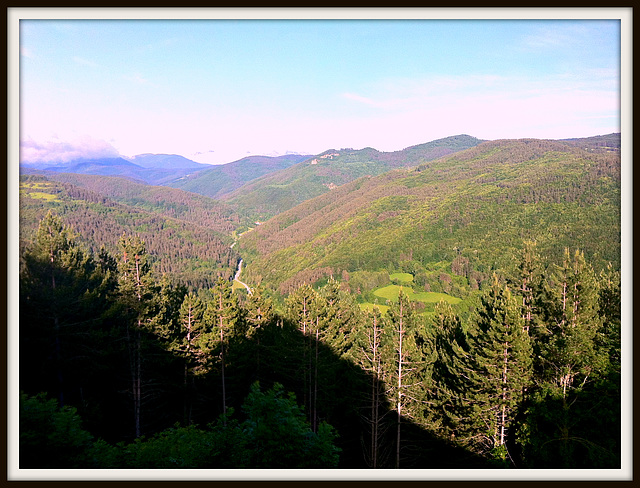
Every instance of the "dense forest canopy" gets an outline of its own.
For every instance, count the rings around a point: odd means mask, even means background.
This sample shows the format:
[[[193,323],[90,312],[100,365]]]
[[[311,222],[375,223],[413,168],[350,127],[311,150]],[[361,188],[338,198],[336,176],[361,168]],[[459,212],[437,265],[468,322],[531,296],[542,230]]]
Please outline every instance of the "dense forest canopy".
[[[150,186],[115,177],[68,174],[20,177],[20,288],[19,292],[20,468],[599,468],[621,468],[621,404],[620,155],[611,136],[605,140],[559,141],[522,140],[488,141],[438,159],[351,181],[298,205],[253,228],[236,206],[180,190]],[[237,268],[241,255],[247,268]]]

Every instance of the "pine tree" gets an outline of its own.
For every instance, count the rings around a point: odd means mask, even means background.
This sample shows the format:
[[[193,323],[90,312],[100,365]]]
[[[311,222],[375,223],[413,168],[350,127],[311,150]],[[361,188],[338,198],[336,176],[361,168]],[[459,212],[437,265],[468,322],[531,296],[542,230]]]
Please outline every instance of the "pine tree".
[[[205,350],[209,355],[217,350],[219,360],[221,384],[222,412],[226,419],[228,405],[226,372],[228,357],[227,349],[230,340],[234,336],[239,320],[239,308],[237,296],[233,293],[231,285],[228,281],[219,278],[214,288],[209,291],[206,309],[204,315],[207,333],[203,341]]]
[[[77,404],[82,401],[82,389],[89,386],[92,362],[85,360],[94,355],[99,335],[99,315],[107,306],[106,298],[114,284],[95,262],[91,255],[81,249],[72,230],[64,224],[60,217],[50,211],[41,221],[34,240],[23,252],[20,278],[20,356],[21,388],[34,393],[48,391],[55,394],[61,407],[70,402]]]
[[[555,299],[550,314],[549,324],[550,338],[541,356],[545,367],[544,377],[557,389],[557,392],[565,401],[570,390],[587,382],[590,376],[604,368],[606,359],[598,348],[596,342],[597,334],[602,324],[599,312],[599,298],[596,278],[592,268],[585,261],[583,253],[576,251],[572,259],[569,250],[565,249],[562,266],[558,266],[552,279],[553,283],[550,294]]]
[[[410,419],[420,424],[424,422],[424,413],[425,391],[428,387],[431,379],[427,368],[434,361],[431,345],[427,343],[425,331],[420,328],[417,315],[406,294],[400,290],[398,302],[392,303],[388,313],[386,328],[386,357],[389,399],[393,398],[397,418],[396,431],[396,446],[395,467],[399,468],[401,463],[402,423],[403,418]]]
[[[530,384],[532,372],[532,351],[529,337],[525,331],[519,305],[507,287],[501,285],[495,275],[490,289],[482,296],[476,319],[469,331],[469,350],[465,357],[463,370],[459,373],[466,379],[464,387],[466,418],[463,419],[461,434],[465,437],[464,441],[471,445],[477,452],[504,459],[508,456],[506,444],[515,415],[523,400],[523,390]]]
[[[322,332],[322,338],[324,342],[332,348],[336,355],[340,357],[345,356],[353,346],[354,336],[353,331],[357,330],[362,317],[359,307],[353,295],[341,290],[340,285],[333,277],[325,286],[321,288],[319,294],[323,301],[324,308]]]
[[[544,272],[541,258],[536,249],[536,243],[533,241],[525,241],[520,260],[517,266],[517,273],[516,277],[513,281],[514,289],[514,294],[518,294],[521,298],[521,303],[522,317],[524,321],[524,327],[530,337],[535,339],[545,335],[547,332],[541,319],[544,283],[543,276]]]
[[[263,287],[259,285],[253,289],[253,292],[247,297],[245,318],[247,325],[247,338],[251,340],[255,340],[255,370],[256,380],[260,382],[261,376],[261,355],[262,351],[261,338],[267,329],[274,324],[276,317],[272,300],[266,296]]]
[[[437,356],[433,368],[433,377],[434,389],[432,397],[435,405],[434,410],[439,421],[435,427],[441,429],[444,435],[454,441],[459,435],[458,431],[461,421],[465,391],[465,383],[462,374],[464,370],[464,360],[468,355],[469,345],[459,317],[455,314],[451,306],[445,300],[436,304],[433,322],[434,345]]]
[[[318,324],[320,313],[319,308],[321,301],[317,292],[309,284],[304,284],[289,295],[286,301],[286,315],[302,334],[302,340],[300,358],[300,368],[299,373],[302,378],[303,406],[308,413],[310,422],[315,413],[313,409],[314,399],[314,361],[316,354],[313,344],[314,338],[320,333]]]
[[[359,365],[368,375],[370,379],[370,389],[369,394],[365,400],[362,417],[369,435],[368,441],[364,446],[364,455],[368,466],[375,469],[383,466],[389,454],[385,449],[385,435],[389,428],[389,424],[385,418],[385,406],[387,405],[384,388],[383,343],[384,323],[379,308],[375,307],[367,315],[355,332],[354,346],[349,352],[349,357]]]
[[[130,315],[132,320],[126,322],[126,334],[128,349],[131,378],[131,388],[134,411],[135,436],[140,437],[142,433],[143,370],[143,331],[148,329],[153,309],[152,299],[156,291],[155,284],[150,275],[150,263],[144,242],[137,236],[127,236],[123,234],[119,241],[121,255],[118,264],[118,283],[120,300]]]
[[[603,321],[615,316],[615,308],[601,311],[599,306],[608,302],[600,292],[598,281],[592,268],[585,260],[582,252],[576,250],[573,255],[565,248],[562,264],[557,266],[549,280],[547,295],[549,299],[547,318],[550,335],[540,353],[542,369],[538,378],[538,387],[535,398],[527,413],[526,432],[527,443],[525,452],[528,463],[533,466],[558,467],[580,466],[587,459],[592,465],[611,466],[620,457],[614,451],[619,443],[615,439],[610,442],[612,427],[620,417],[615,405],[619,405],[619,395],[616,399],[616,381],[608,374],[612,349],[606,344]],[[603,412],[610,411],[603,417],[594,413],[594,408]],[[603,442],[609,442],[610,447],[603,446]]]
[[[193,381],[193,376],[203,371],[205,360],[205,352],[202,347],[202,337],[205,330],[204,318],[205,306],[198,296],[191,292],[184,296],[184,299],[180,308],[179,319],[180,328],[177,340],[172,344],[171,349],[180,353],[184,360],[184,420],[186,424],[192,424],[191,409],[191,399],[194,388]]]

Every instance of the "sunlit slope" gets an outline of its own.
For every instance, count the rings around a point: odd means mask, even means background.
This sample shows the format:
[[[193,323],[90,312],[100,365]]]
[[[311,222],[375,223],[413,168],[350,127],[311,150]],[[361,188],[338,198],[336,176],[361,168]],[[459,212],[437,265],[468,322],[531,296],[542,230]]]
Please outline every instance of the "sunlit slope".
[[[328,275],[341,276],[343,272],[387,270],[408,272],[415,276],[422,275],[426,283],[440,271],[463,276],[471,288],[475,287],[494,270],[507,270],[513,266],[513,257],[521,247],[524,239],[536,240],[541,254],[557,258],[565,247],[582,249],[595,266],[604,266],[608,261],[619,267],[620,251],[620,158],[618,152],[606,153],[588,151],[557,141],[527,139],[492,141],[412,169],[397,170],[375,177],[364,177],[301,204],[277,216],[243,237],[239,246],[248,263],[245,277],[248,282],[261,281],[285,293],[300,282],[313,282]]]
[[[309,157],[304,155],[291,154],[276,157],[260,156],[250,156],[230,163],[212,166],[207,169],[191,175],[187,175],[168,183],[167,186],[178,188],[214,198],[219,198],[235,190],[250,181],[270,173],[287,168]]]
[[[331,191],[340,186],[364,176],[375,176],[396,168],[412,167],[424,162],[478,145],[482,140],[466,135],[457,135],[392,152],[382,152],[372,148],[329,150],[308,159],[289,168],[269,174],[250,182],[224,197],[228,201],[253,214],[256,219],[264,220],[287,210],[307,200]]]

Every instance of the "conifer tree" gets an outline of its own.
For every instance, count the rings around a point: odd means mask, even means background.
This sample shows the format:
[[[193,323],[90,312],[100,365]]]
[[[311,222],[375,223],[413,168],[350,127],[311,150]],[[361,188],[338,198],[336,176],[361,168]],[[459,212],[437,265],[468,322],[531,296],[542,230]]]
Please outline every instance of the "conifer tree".
[[[600,408],[602,415],[610,408],[610,402],[615,402],[615,380],[612,384],[606,377],[609,370],[611,348],[605,345],[603,320],[607,320],[610,311],[600,311],[600,303],[604,304],[595,273],[580,251],[575,251],[573,255],[565,248],[562,264],[557,266],[550,278],[547,292],[550,302],[547,312],[549,336],[540,353],[542,369],[539,377],[535,401],[528,410],[525,427],[527,442],[526,450],[527,462],[532,465],[540,463],[553,467],[567,467],[580,465],[582,459],[590,459],[593,464],[603,463],[609,467],[617,455],[601,444],[610,438],[610,424],[620,417],[615,408],[603,418],[593,414],[593,409]],[[596,422],[604,425],[594,429]]]
[[[143,395],[143,331],[148,329],[153,310],[153,296],[156,291],[154,282],[150,274],[150,266],[149,259],[144,242],[137,236],[122,235],[119,241],[121,255],[118,264],[118,290],[120,300],[132,319],[126,321],[126,336],[128,348],[134,416],[135,436],[139,438],[142,434],[142,424],[141,420]]]
[[[95,322],[94,315],[106,306],[106,295],[109,291],[109,280],[96,265],[92,257],[80,248],[72,231],[59,216],[50,211],[41,221],[34,240],[23,253],[20,286],[20,354],[21,386],[36,393],[43,390],[55,392],[60,405],[64,406],[71,391],[83,387],[78,382],[89,364],[80,365],[79,358],[89,357],[95,330],[92,326]]]
[[[239,320],[239,306],[237,296],[233,293],[231,285],[228,281],[219,278],[214,288],[209,291],[206,309],[204,315],[204,319],[207,329],[207,334],[203,341],[208,354],[218,351],[220,370],[222,402],[222,408],[223,416],[226,416],[228,406],[226,372],[228,357],[227,347],[236,330]]]
[[[557,267],[552,279],[550,294],[554,300],[548,325],[550,337],[542,353],[543,364],[545,368],[544,377],[556,390],[557,394],[565,400],[570,390],[587,382],[592,375],[602,371],[605,366],[606,358],[596,344],[597,334],[602,324],[599,311],[599,298],[596,278],[592,268],[586,262],[582,252],[576,251],[572,258],[568,249],[565,249],[562,265]]]
[[[353,345],[354,339],[353,331],[357,330],[362,319],[359,307],[353,295],[341,290],[340,285],[333,277],[326,285],[321,288],[319,294],[323,301],[324,307],[322,333],[322,337],[326,344],[330,346],[337,355],[341,357],[348,353]]]
[[[482,297],[475,321],[469,331],[469,350],[464,359],[464,366],[460,373],[465,380],[464,387],[466,417],[462,421],[461,433],[465,442],[478,452],[504,459],[508,456],[506,445],[514,417],[523,400],[523,390],[531,382],[532,368],[532,352],[529,337],[524,329],[519,305],[507,287],[500,284],[495,274],[490,288]]]
[[[262,369],[261,358],[262,350],[261,337],[266,333],[266,329],[273,325],[276,318],[272,300],[266,295],[263,287],[259,285],[253,289],[252,294],[247,297],[245,318],[247,325],[247,338],[251,340],[255,340],[255,370],[256,380],[260,382]]]
[[[185,295],[180,309],[179,318],[180,331],[176,341],[172,343],[171,349],[180,353],[184,360],[184,420],[186,424],[191,424],[191,399],[194,389],[193,376],[202,372],[205,361],[205,352],[202,347],[203,335],[205,331],[204,319],[205,305],[195,293],[191,292]]]
[[[524,241],[520,260],[517,266],[517,274],[514,280],[514,294],[517,293],[521,298],[521,305],[522,315],[524,322],[524,327],[530,337],[535,339],[545,335],[546,331],[541,315],[543,311],[543,302],[544,284],[542,262],[541,258],[537,250],[535,241]]]
[[[425,331],[420,328],[417,315],[406,294],[401,289],[397,302],[392,303],[388,313],[386,328],[386,357],[388,385],[388,394],[394,405],[397,418],[396,431],[396,440],[395,467],[399,469],[401,462],[402,425],[403,418],[411,419],[418,423],[423,423],[424,417],[425,390],[429,387],[431,378],[428,369],[434,358],[431,346],[427,343]]]
[[[438,423],[433,427],[442,429],[444,434],[451,440],[455,440],[458,435],[458,431],[463,413],[463,409],[465,390],[465,382],[462,373],[464,369],[464,361],[468,354],[469,346],[459,318],[447,302],[441,301],[436,305],[433,320],[433,326],[434,345],[437,356],[433,366],[433,379],[434,387],[432,395],[435,415]]]
[[[297,327],[302,334],[302,339],[300,359],[300,369],[299,373],[302,378],[303,406],[308,413],[310,422],[314,413],[313,409],[314,397],[314,359],[316,355],[313,340],[319,333],[318,323],[320,314],[319,307],[321,302],[318,293],[309,285],[305,283],[290,294],[286,301],[286,315]]]
[[[370,379],[370,391],[364,402],[362,417],[369,435],[368,441],[364,446],[364,455],[368,466],[375,469],[381,467],[385,462],[388,456],[384,440],[390,424],[385,417],[386,400],[384,387],[385,371],[383,364],[383,339],[384,327],[383,318],[378,307],[374,307],[367,315],[355,332],[354,345],[349,352],[349,357],[359,365],[368,375]]]

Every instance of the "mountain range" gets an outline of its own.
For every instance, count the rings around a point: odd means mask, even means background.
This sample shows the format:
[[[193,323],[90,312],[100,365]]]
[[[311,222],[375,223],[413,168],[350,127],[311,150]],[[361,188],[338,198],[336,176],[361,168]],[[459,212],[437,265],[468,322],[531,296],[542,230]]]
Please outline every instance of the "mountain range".
[[[411,167],[479,144],[482,140],[466,135],[458,135],[410,147],[395,152],[381,152],[370,147],[357,150],[349,148],[340,150],[330,149],[283,170],[272,172],[251,181],[227,195],[221,196],[224,200],[237,206],[245,212],[253,215],[256,220],[264,220],[285,211],[310,198],[320,195],[363,176],[375,176],[394,169]]]
[[[114,176],[119,176],[148,184],[161,185],[192,173],[207,169],[209,165],[201,164],[178,155],[156,154],[142,154],[130,159],[121,158],[76,159],[68,162],[55,163],[45,162],[21,162],[21,174],[40,174],[69,173]]]
[[[348,278],[349,274],[399,271],[412,274],[422,286],[432,290],[449,289],[455,274],[462,278],[462,288],[476,287],[494,271],[508,272],[514,265],[511,257],[518,254],[524,240],[536,241],[539,251],[546,256],[562,256],[562,248],[581,249],[594,262],[603,267],[610,263],[620,266],[620,160],[618,151],[584,149],[559,141],[525,139],[515,140],[487,141],[472,148],[410,168],[391,171],[375,177],[362,177],[281,213],[242,237],[239,250],[247,262],[247,281],[264,283],[285,293],[303,283],[312,283],[330,276]]]
[[[485,141],[463,134],[391,152],[382,152],[372,148],[328,150],[316,155],[254,156],[218,166],[201,165],[177,155],[140,155],[133,158],[77,161],[58,165],[22,165],[22,174],[36,173],[65,186],[45,185],[50,190],[34,190],[33,186],[23,188],[25,217],[39,215],[48,207],[67,208],[76,224],[96,209],[96,194],[119,212],[100,210],[103,215],[146,214],[175,223],[148,227],[130,224],[133,232],[153,228],[209,229],[228,247],[237,235],[262,221],[263,225],[243,234],[236,249],[245,260],[247,283],[262,283],[283,294],[303,282],[314,283],[332,276],[340,278],[354,290],[372,288],[362,285],[374,273],[410,272],[416,285],[424,289],[463,295],[465,290],[476,288],[494,271],[507,272],[514,264],[509,261],[525,240],[535,240],[542,254],[559,257],[562,247],[581,248],[595,264],[620,266],[620,133],[579,139],[555,140],[530,139]],[[60,195],[72,192],[74,205],[56,203]],[[226,275],[230,275],[234,258],[225,255]],[[22,219],[24,241],[32,226]],[[187,266],[203,275],[206,269],[192,263]],[[87,193],[90,204],[78,205]],[[182,245],[191,238],[182,233]]]

